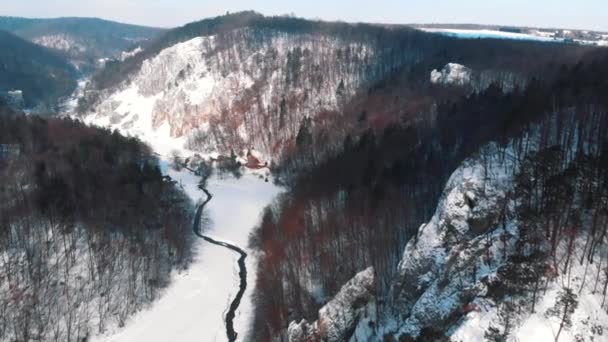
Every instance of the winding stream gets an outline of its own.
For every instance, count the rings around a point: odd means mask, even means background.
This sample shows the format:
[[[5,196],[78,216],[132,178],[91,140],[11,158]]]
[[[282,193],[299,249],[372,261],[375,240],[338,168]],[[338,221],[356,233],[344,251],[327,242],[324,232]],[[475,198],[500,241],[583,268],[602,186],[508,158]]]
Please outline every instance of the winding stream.
[[[201,178],[188,170],[174,170],[166,163],[161,165],[163,173],[179,184],[187,196],[194,201],[200,200],[191,216],[190,228],[194,233],[192,262],[186,270],[172,272],[170,284],[152,304],[129,318],[123,327],[110,327],[104,332],[92,337],[91,342],[130,342],[137,341],[158,342],[177,341],[222,342],[243,340],[248,333],[254,314],[253,285],[256,281],[256,268],[257,255],[246,248],[251,234],[261,219],[264,209],[282,192],[281,188],[271,182],[266,182],[256,174],[246,173],[240,178],[211,176],[206,187],[208,194],[199,188]],[[204,223],[208,214],[211,224],[207,229]]]
[[[225,317],[226,333],[229,341],[232,342],[236,341],[237,333],[234,329],[234,319],[238,308],[247,286],[247,271],[245,261],[247,253],[239,247],[226,242],[216,240],[210,237],[204,235],[200,232],[201,226],[201,219],[203,210],[206,205],[213,197],[211,193],[206,189],[200,186],[198,187],[207,195],[207,199],[197,208],[193,224],[193,232],[199,237],[210,243],[227,248],[240,254],[240,257],[238,261],[240,282],[239,286],[239,290],[236,296],[233,300]]]

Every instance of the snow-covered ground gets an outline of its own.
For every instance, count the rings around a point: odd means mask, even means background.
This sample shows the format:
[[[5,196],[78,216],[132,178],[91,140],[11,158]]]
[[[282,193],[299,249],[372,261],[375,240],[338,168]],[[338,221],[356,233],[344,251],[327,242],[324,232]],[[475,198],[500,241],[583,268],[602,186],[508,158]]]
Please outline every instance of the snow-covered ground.
[[[84,94],[85,89],[90,79],[89,77],[83,77],[78,80],[77,87],[73,92],[61,105],[61,112],[67,115],[71,115],[75,114],[76,108],[77,110],[79,100]]]
[[[74,37],[68,34],[49,34],[51,35],[46,35],[35,38],[33,42],[39,45],[49,48],[65,51],[73,50],[83,52],[87,50],[86,46],[77,41]]]
[[[187,271],[173,274],[171,283],[159,300],[151,304],[150,308],[139,313],[127,321],[124,328],[117,329],[92,339],[99,342],[136,341],[152,342],[157,341],[223,341],[227,340],[223,318],[239,287],[238,267],[237,262],[239,255],[231,250],[208,243],[198,238],[195,242],[195,258]],[[228,241],[247,250],[248,286],[235,319],[235,329],[240,337],[245,336],[252,310],[252,291],[256,276],[255,253],[247,249],[249,234],[258,222],[262,209],[280,192],[280,188],[249,173],[240,178],[213,176],[208,183],[208,189],[214,196],[205,209],[211,223],[210,227],[205,233],[219,240]],[[205,197],[204,193],[197,189],[198,178],[185,171],[179,172],[169,169],[164,169],[170,176],[184,187],[185,191],[195,200]]]
[[[559,330],[560,322],[560,317],[547,316],[546,312],[555,305],[560,290],[564,285],[573,289],[578,298],[578,303],[572,315],[572,327],[562,329],[559,340],[564,342],[575,341],[608,341],[608,334],[606,334],[606,326],[608,322],[608,312],[603,308],[601,290],[596,289],[597,285],[595,275],[599,266],[582,265],[575,261],[568,272],[559,275],[557,279],[548,284],[547,290],[543,291],[533,313],[527,313],[522,317],[512,317],[512,336],[509,336],[508,341],[553,342]],[[476,301],[479,309],[471,312],[462,319],[462,324],[453,331],[451,337],[451,341],[483,341],[484,334],[490,326],[497,324],[501,320],[496,303],[491,300],[480,299]],[[601,252],[600,256],[605,257],[608,252]],[[577,243],[584,243],[584,239],[580,239]],[[575,259],[581,258],[578,254]]]
[[[467,39],[501,39],[524,40],[528,40],[546,42],[566,42],[568,41],[580,44],[587,45],[608,46],[608,35],[602,37],[602,39],[596,40],[573,39],[569,40],[562,38],[555,38],[553,32],[539,31],[533,31],[530,33],[523,33],[505,32],[496,30],[482,29],[477,30],[461,29],[426,28],[420,28],[422,31],[441,34],[453,37]]]
[[[170,285],[158,301],[152,302],[149,308],[128,319],[124,327],[111,329],[102,335],[94,337],[92,341],[102,342],[173,341],[227,341],[224,317],[239,288],[238,253],[196,238],[194,260],[187,271],[173,274]],[[263,210],[282,189],[259,175],[259,171],[246,170],[239,180],[231,176],[214,175],[208,180],[207,187],[214,197],[206,206],[204,214],[210,221],[209,228],[203,233],[215,239],[231,243],[247,251],[247,288],[234,318],[234,327],[240,338],[246,335],[253,310],[252,297],[256,274],[256,253],[247,248],[250,234],[258,223]],[[111,121],[106,121],[107,117],[87,117],[84,122],[95,125],[116,128],[126,135],[135,135],[148,144],[160,155],[162,173],[167,174],[181,186],[189,197],[196,203],[207,196],[197,186],[200,178],[185,169],[177,171],[167,166],[171,151],[178,151],[184,158],[194,153],[184,148],[184,138],[170,138],[168,123],[164,123],[157,129],[153,129],[149,117],[142,116],[129,127],[112,127]],[[144,101],[133,108],[123,108],[124,112],[142,112],[140,106],[150,106],[154,103]]]
[[[494,30],[477,30],[455,29],[422,28],[421,30],[427,32],[436,33],[459,38],[476,39],[480,38],[501,39],[528,40],[551,42],[549,41],[562,41],[551,37],[541,36],[519,33],[506,32]]]

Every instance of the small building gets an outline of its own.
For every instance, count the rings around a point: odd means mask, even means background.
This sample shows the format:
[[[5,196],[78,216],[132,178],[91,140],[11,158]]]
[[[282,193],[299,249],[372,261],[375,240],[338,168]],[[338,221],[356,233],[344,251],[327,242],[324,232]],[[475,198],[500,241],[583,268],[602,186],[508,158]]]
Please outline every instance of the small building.
[[[245,165],[247,167],[251,169],[259,169],[264,168],[268,166],[267,162],[263,163],[261,154],[260,154],[252,148],[248,150],[246,157],[247,157],[247,161]]]

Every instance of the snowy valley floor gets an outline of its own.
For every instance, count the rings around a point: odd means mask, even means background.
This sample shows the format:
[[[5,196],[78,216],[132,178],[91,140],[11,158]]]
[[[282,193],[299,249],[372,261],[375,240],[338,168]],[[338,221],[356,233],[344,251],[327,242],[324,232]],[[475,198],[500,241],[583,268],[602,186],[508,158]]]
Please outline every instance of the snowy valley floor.
[[[233,298],[238,291],[239,281],[237,262],[239,255],[225,248],[211,244],[200,238],[194,241],[195,255],[193,262],[187,271],[173,274],[171,283],[162,296],[149,307],[129,319],[124,326],[91,339],[98,342],[137,341],[153,342],[158,341],[227,341],[226,332],[223,318]],[[241,247],[248,252],[247,263],[247,276],[248,286],[235,318],[235,329],[241,338],[245,336],[252,313],[252,305],[251,298],[256,275],[255,269],[255,253],[247,249],[249,234],[258,222],[263,209],[280,192],[280,188],[252,174],[246,174],[240,178],[214,176],[209,180],[207,188],[213,194],[213,198],[206,207],[206,215],[211,221],[205,234],[222,241],[226,241]],[[186,171],[179,172],[168,169],[164,170],[175,180],[182,185],[194,202],[205,198],[205,194],[196,187],[199,179]]]

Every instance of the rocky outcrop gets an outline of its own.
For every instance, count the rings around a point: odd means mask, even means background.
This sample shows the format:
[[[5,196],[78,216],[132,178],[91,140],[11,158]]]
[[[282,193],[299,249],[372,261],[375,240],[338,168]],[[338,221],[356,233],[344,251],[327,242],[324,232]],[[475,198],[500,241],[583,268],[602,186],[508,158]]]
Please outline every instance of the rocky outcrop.
[[[371,267],[359,273],[342,287],[338,294],[329,302],[319,310],[319,317],[317,321],[310,323],[304,319],[298,323],[294,321],[289,325],[288,332],[289,342],[295,342],[327,341],[331,342],[348,341],[355,332],[358,324],[363,321],[364,316],[374,314],[368,311],[368,306],[373,299],[374,287],[374,271]]]
[[[431,83],[435,84],[450,85],[454,85],[461,86],[466,85],[470,83],[472,78],[472,70],[469,68],[463,65],[455,63],[449,63],[440,71],[435,69],[431,72],[430,79]]]
[[[32,40],[35,43],[46,47],[52,49],[69,52],[72,51],[82,52],[86,51],[86,47],[76,40],[75,38],[68,34],[51,34],[37,37]]]
[[[517,168],[508,153],[497,153],[495,145],[488,145],[482,152],[483,157],[475,157],[464,162],[452,175],[447,183],[434,215],[407,244],[392,284],[389,301],[393,307],[379,317],[374,317],[375,299],[372,295],[373,272],[371,268],[359,274],[345,285],[337,295],[319,311],[318,320],[311,323],[307,321],[291,322],[288,331],[289,341],[381,341],[386,335],[398,338],[403,336],[418,337],[423,329],[428,328],[446,332],[455,322],[454,318],[460,317],[475,307],[475,300],[486,293],[501,267],[505,265],[514,248],[518,235],[517,223],[511,215],[514,207],[510,200],[514,184],[513,175]],[[371,317],[365,317],[366,309]]]
[[[373,51],[363,43],[343,40],[332,36],[316,34],[291,34],[278,31],[258,32],[252,29],[238,29],[221,35],[198,37],[167,48],[154,57],[144,61],[139,71],[130,76],[130,80],[105,94],[94,109],[92,119],[94,123],[118,129],[126,133],[142,137],[155,135],[174,140],[191,138],[203,135],[206,146],[196,148],[225,152],[254,146],[265,154],[270,154],[293,142],[304,118],[338,110],[340,104],[352,96],[365,79],[366,66],[371,62]]]
[[[516,225],[504,217],[508,203],[508,195],[512,186],[512,171],[507,162],[493,158],[489,162],[483,163],[479,160],[470,160],[453,173],[446,187],[435,214],[429,222],[421,227],[417,236],[408,243],[398,268],[397,280],[392,287],[393,300],[396,304],[396,336],[404,335],[417,336],[423,328],[440,327],[443,322],[447,323],[454,314],[462,313],[472,300],[486,291],[486,281],[495,275],[497,270],[504,262],[515,242],[513,238],[517,233]]]

